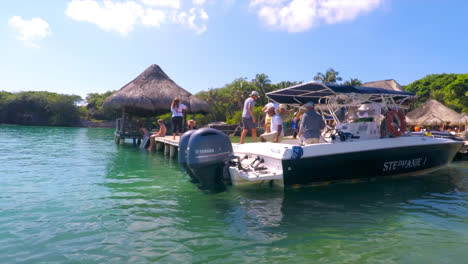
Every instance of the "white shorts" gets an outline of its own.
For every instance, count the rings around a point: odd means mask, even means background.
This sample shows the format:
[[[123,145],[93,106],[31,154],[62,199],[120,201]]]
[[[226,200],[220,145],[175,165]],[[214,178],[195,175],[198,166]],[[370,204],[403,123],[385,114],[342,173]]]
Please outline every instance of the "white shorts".
[[[314,144],[320,143],[319,142],[319,138],[307,138],[307,139],[303,137],[301,137],[300,140],[301,141],[303,145]]]
[[[274,141],[276,137],[277,133],[278,132],[272,132],[268,133],[265,133],[260,135],[260,137],[261,137],[267,141]],[[278,140],[279,143],[281,140],[281,135]]]

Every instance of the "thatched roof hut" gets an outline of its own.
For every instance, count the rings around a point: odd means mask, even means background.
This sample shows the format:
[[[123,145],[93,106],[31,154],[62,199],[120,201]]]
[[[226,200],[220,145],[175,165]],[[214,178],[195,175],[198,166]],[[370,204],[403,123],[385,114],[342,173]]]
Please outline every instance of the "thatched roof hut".
[[[170,107],[171,103],[174,98],[180,98],[183,103],[189,107],[189,111],[194,112],[209,112],[210,108],[208,104],[197,98],[182,88],[166,75],[162,69],[157,65],[153,64],[132,81],[124,86],[118,91],[107,98],[104,103],[104,107],[116,109],[124,109],[126,113],[142,116],[152,115],[170,111]]]
[[[456,124],[457,125],[464,126],[468,125],[468,115],[466,114],[461,114],[461,117]]]
[[[456,125],[462,117],[462,115],[447,107],[441,103],[433,99],[429,99],[417,108],[407,114],[407,121],[409,125],[435,126],[440,126],[449,123],[452,125]]]
[[[397,91],[404,91],[400,85],[393,79],[388,79],[390,80],[385,80],[369,82],[364,83],[362,86],[367,87],[371,87],[380,88]]]

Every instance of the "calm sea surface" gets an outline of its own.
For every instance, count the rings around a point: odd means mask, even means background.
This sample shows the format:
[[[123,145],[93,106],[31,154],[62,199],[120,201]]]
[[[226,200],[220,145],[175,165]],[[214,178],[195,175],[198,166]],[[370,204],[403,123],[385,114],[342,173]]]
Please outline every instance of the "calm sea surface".
[[[261,189],[233,189],[217,194],[203,193],[190,183],[187,176],[174,160],[167,159],[159,153],[150,154],[127,146],[118,146],[113,143],[113,130],[103,129],[0,126],[0,263],[256,263],[468,263],[468,162],[458,162],[426,177],[283,190]]]

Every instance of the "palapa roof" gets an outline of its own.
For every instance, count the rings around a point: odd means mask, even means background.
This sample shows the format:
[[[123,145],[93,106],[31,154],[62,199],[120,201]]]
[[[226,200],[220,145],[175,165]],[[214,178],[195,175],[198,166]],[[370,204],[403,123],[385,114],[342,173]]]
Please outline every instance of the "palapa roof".
[[[400,85],[393,79],[388,79],[390,80],[384,80],[368,82],[365,83],[361,86],[368,87],[382,88],[384,89],[396,91],[404,91]]]
[[[454,124],[463,126],[464,125],[468,125],[468,114],[461,114],[461,117],[456,124],[455,122]]]
[[[110,96],[104,102],[104,107],[119,109],[125,108],[125,112],[141,116],[158,114],[170,111],[170,106],[174,98],[180,98],[183,104],[187,105],[190,112],[210,112],[210,106],[179,86],[171,79],[166,74],[158,65],[153,64],[137,77],[129,83],[122,87],[121,89]]]
[[[427,101],[412,111],[407,114],[407,121],[409,125],[435,126],[441,125],[445,123],[449,123],[453,125],[458,123],[463,116],[455,111],[447,107],[441,103],[433,99],[428,99]]]

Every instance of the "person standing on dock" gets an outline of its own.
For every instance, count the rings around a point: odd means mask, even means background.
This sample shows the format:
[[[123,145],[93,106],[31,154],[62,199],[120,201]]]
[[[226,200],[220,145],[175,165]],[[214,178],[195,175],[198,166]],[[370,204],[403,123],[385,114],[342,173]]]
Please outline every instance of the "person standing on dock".
[[[244,142],[245,137],[247,134],[249,130],[251,130],[252,136],[254,142],[257,142],[255,121],[256,122],[253,112],[254,107],[255,103],[255,100],[257,100],[260,94],[256,91],[252,91],[250,97],[245,100],[243,110],[242,117],[243,129],[241,135],[240,143],[243,144]]]
[[[183,113],[183,111],[184,111],[188,109],[188,107],[181,103],[179,98],[175,98],[172,102],[171,106],[172,116],[172,126],[173,140],[175,140],[176,135],[179,136],[179,133],[182,133]]]
[[[300,140],[303,145],[310,144],[314,144],[319,143],[320,133],[320,129],[324,128],[325,124],[321,116],[314,111],[314,104],[311,102],[307,102],[303,107],[304,113],[302,116],[298,135]]]

